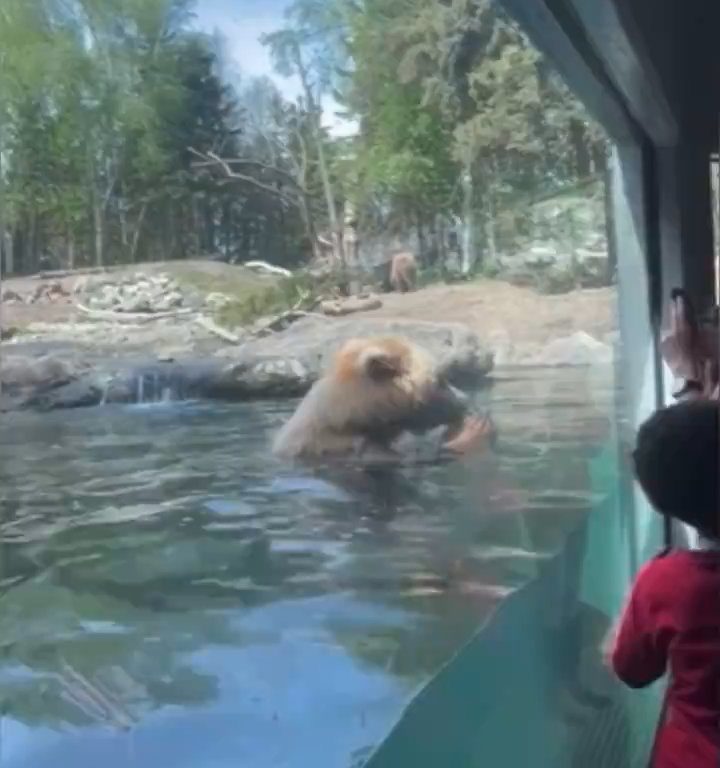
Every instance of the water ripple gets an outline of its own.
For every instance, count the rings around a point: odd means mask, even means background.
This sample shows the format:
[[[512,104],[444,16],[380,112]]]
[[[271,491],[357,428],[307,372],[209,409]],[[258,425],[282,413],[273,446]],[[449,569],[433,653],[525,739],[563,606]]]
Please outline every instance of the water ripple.
[[[226,713],[247,706],[246,716],[264,719],[288,704],[282,691],[305,691],[307,712],[313,701],[333,702],[340,729],[346,712],[359,719],[382,699],[386,717],[405,703],[409,690],[443,663],[501,598],[536,573],[545,556],[557,550],[598,498],[591,490],[586,462],[606,438],[612,418],[612,389],[569,370],[498,382],[484,397],[502,434],[500,454],[454,465],[403,471],[393,492],[375,486],[347,485],[338,477],[292,471],[268,456],[270,434],[290,411],[293,403],[240,405],[166,404],[156,408],[109,407],[70,413],[7,415],[0,433],[0,540],[4,543],[0,589],[0,679],[6,692],[5,708],[17,721],[36,728],[144,728],[147,739],[167,725],[170,712],[202,740],[200,713]],[[72,741],[77,768],[95,766],[93,749]],[[67,734],[50,751],[53,762],[36,762],[39,767],[62,764]],[[283,758],[288,766],[318,763],[311,754]],[[266,683],[284,669],[281,685]]]

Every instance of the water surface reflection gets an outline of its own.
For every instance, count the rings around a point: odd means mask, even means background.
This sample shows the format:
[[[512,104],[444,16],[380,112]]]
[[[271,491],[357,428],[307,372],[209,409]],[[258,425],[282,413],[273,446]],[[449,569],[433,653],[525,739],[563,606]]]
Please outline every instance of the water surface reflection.
[[[486,393],[502,433],[500,454],[455,465],[406,471],[403,493],[390,510],[367,488],[349,487],[278,464],[267,455],[268,435],[290,411],[292,404],[226,406],[181,404],[3,416],[0,438],[0,486],[2,555],[0,629],[0,690],[3,699],[2,758],[5,766],[143,767],[310,766],[333,768],[350,763],[379,740],[412,694],[463,642],[503,594],[534,575],[538,556],[554,552],[592,504],[586,462],[606,437],[613,396],[604,381],[570,369],[505,378]]]

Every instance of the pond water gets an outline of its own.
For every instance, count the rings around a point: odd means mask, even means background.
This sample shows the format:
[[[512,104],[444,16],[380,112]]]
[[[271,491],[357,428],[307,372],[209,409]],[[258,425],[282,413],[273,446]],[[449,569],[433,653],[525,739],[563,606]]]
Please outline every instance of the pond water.
[[[607,440],[614,407],[610,376],[567,370],[507,375],[479,397],[491,407],[502,434],[497,453],[451,465],[406,470],[390,504],[375,487],[318,476],[280,464],[268,456],[269,435],[291,411],[294,403],[229,405],[178,403],[3,416],[0,432],[0,642],[1,748],[4,767],[227,768],[231,766],[336,768],[355,764],[382,738],[417,689],[462,645],[508,591],[534,576],[540,557],[556,551],[593,503],[586,464]]]

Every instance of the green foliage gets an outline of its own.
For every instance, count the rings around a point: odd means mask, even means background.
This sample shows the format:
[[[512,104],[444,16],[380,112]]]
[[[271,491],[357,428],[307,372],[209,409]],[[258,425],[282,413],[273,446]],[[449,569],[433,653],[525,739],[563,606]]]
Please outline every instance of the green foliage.
[[[368,208],[388,205],[400,218],[409,219],[447,206],[452,187],[454,173],[447,140],[448,127],[439,111],[423,104],[423,89],[419,83],[406,83],[390,74],[398,71],[402,50],[392,44],[392,35],[388,35],[403,19],[409,3],[390,0],[372,0],[350,15],[350,51],[354,64],[352,78],[346,92],[346,103],[351,112],[359,113],[362,130],[347,173],[358,182],[349,191],[357,206]]]
[[[311,310],[323,295],[331,295],[337,292],[337,280],[332,274],[320,280],[314,275],[304,271],[299,271],[290,277],[285,277],[260,284],[246,284],[241,290],[230,293],[231,301],[220,308],[216,314],[217,321],[222,325],[233,328],[247,325],[261,317],[274,315],[289,310]]]
[[[436,215],[474,217],[467,224],[477,231],[480,248],[511,249],[518,247],[531,224],[523,215],[528,200],[554,193],[604,170],[604,141],[599,129],[590,122],[583,110],[522,33],[492,0],[456,0],[444,3],[426,0],[293,0],[284,29],[268,38],[280,72],[298,72],[298,50],[303,54],[306,72],[323,91],[331,82],[337,102],[358,122],[360,131],[353,141],[335,142],[334,170],[340,196],[359,212],[361,229],[405,231],[426,226]]]
[[[63,267],[185,257],[222,250],[229,258],[266,258],[269,250],[274,261],[290,261],[303,251],[299,210],[274,191],[275,178],[264,189],[253,185],[259,174],[254,166],[247,182],[229,180],[220,168],[196,167],[197,157],[190,150],[257,159],[256,146],[244,138],[248,115],[239,107],[236,91],[221,80],[219,55],[214,40],[188,27],[193,3],[188,0],[5,0],[0,15],[0,195],[4,204],[0,224],[12,241],[14,272],[31,272],[42,266]]]
[[[297,267],[320,248],[318,235],[341,223],[343,204],[350,203],[358,215],[360,232],[417,233],[434,259],[443,249],[436,222],[459,221],[475,235],[478,250],[511,250],[527,239],[533,224],[524,213],[528,202],[600,174],[605,159],[602,135],[527,40],[491,0],[291,0],[281,29],[264,37],[279,73],[299,75],[303,94],[294,104],[286,101],[269,80],[229,82],[221,43],[189,26],[194,4],[191,0],[2,0],[0,9],[0,225],[13,241],[14,271],[31,272],[47,259],[55,267],[188,257],[219,252],[236,261],[257,258]],[[319,111],[330,95],[359,126],[357,135],[340,139],[330,136]],[[210,155],[234,161],[229,167],[208,159]]]

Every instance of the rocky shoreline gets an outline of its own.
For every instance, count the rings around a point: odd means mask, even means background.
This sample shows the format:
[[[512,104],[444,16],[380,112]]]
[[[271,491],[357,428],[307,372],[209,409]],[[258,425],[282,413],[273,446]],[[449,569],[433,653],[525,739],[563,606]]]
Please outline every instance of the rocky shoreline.
[[[344,340],[353,336],[389,334],[405,336],[427,348],[435,357],[443,374],[457,386],[470,387],[482,385],[493,368],[493,355],[470,330],[458,324],[411,321],[335,320],[309,317],[298,321],[285,331],[234,346],[218,349],[212,354],[167,358],[115,355],[103,350],[90,351],[59,345],[53,348],[37,342],[5,344],[0,369],[0,410],[72,408],[110,403],[148,402],[177,399],[200,399],[239,400],[296,397],[306,392],[319,375],[327,360]]]
[[[340,343],[351,336],[402,335],[427,348],[436,358],[442,372],[455,384],[468,390],[486,384],[494,369],[512,366],[602,366],[612,362],[614,339],[611,330],[603,339],[554,319],[553,323],[566,332],[543,338],[519,338],[490,324],[481,330],[471,307],[466,313],[455,297],[475,296],[481,304],[490,287],[501,291],[503,284],[472,286],[435,286],[403,296],[388,293],[378,302],[383,308],[342,317],[296,311],[258,321],[251,328],[223,329],[213,323],[213,309],[230,299],[217,291],[199,291],[166,274],[148,272],[122,276],[76,277],[72,279],[28,280],[24,293],[13,285],[3,290],[3,340],[0,346],[0,410],[76,408],[111,403],[127,403],[185,399],[238,400],[296,397],[307,391]],[[31,319],[19,331],[7,322],[29,311]],[[423,319],[434,313],[444,318],[436,322]],[[470,318],[467,323],[454,320],[457,316]],[[598,300],[588,291],[586,302]]]

